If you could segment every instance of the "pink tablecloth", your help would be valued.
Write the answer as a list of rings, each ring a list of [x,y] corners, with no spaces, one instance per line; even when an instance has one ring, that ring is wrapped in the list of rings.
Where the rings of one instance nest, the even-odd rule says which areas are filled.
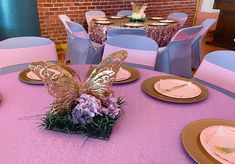
[[[170,41],[171,39],[176,33],[180,28],[180,24],[178,23],[173,23],[166,26],[150,26],[147,24],[152,23],[157,21],[149,20],[148,20],[144,23],[144,27],[140,27],[146,30],[148,34],[148,36],[157,42],[159,47],[163,47],[167,45]],[[89,27],[89,34],[92,41],[99,43],[104,43],[106,40],[107,39],[106,34],[109,29],[118,28],[130,28],[122,26],[129,21],[128,20],[127,18],[124,18],[120,20],[109,20],[114,23],[109,25],[104,25],[96,24],[94,20],[92,22],[91,20],[91,25]]]
[[[181,133],[183,128],[188,124],[193,121],[206,118],[214,118],[231,120],[235,121],[235,103],[234,99],[214,90],[209,88],[209,98],[202,102],[184,105],[163,102],[150,97],[143,92],[140,87],[143,80],[150,77],[162,75],[161,73],[140,69],[141,78],[137,81],[126,85],[113,86],[117,96],[124,96],[127,103],[126,107],[114,129],[109,141],[105,141],[93,139],[88,139],[87,142],[85,137],[78,135],[71,135],[39,129],[40,119],[43,116],[37,116],[45,113],[48,109],[49,104],[53,98],[49,96],[44,86],[35,86],[22,83],[18,79],[18,73],[8,74],[0,77],[0,91],[3,96],[3,101],[0,105],[0,164],[28,163],[32,164],[37,163],[58,163],[65,164],[69,163],[86,164],[92,164],[96,163],[101,164],[154,164],[179,163],[181,164],[193,162],[184,150],[181,143]],[[83,75],[87,68],[83,66],[79,70]]]

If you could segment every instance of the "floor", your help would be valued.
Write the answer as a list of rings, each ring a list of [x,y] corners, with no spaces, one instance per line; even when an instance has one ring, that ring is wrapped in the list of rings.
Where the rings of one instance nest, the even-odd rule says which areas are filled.
[[[56,46],[58,59],[59,63],[63,63],[65,54],[66,54],[66,50],[67,46],[66,44],[61,44]]]
[[[205,43],[206,41],[211,40],[212,40],[212,36],[213,35],[209,34],[205,36],[202,43],[201,54],[201,59],[203,59],[205,55],[209,53],[210,52],[218,50],[226,50],[223,48],[214,46],[206,44]]]
[[[203,40],[202,43],[201,54],[200,52],[201,56],[201,60],[203,60],[204,57],[209,53],[213,51],[220,50],[226,50],[223,48],[214,46],[206,44],[206,41],[212,40],[213,38],[211,34],[210,33],[206,35]],[[194,70],[192,70],[192,74],[194,75],[196,71]]]

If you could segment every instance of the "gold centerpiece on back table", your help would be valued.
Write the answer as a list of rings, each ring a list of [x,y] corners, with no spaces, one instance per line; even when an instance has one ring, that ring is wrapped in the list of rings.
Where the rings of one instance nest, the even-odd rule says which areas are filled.
[[[145,10],[147,9],[147,3],[145,3],[141,6],[139,6],[133,2],[131,2],[132,10],[132,14],[130,18],[128,19],[131,21],[144,22],[146,18]]]

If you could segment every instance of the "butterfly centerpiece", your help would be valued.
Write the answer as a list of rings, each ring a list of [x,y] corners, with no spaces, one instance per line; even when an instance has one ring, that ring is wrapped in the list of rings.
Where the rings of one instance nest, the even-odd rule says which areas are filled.
[[[43,125],[45,129],[57,131],[74,134],[82,134],[90,137],[108,140],[114,125],[119,116],[124,103],[123,99],[121,97],[117,98],[114,97],[114,92],[110,88],[115,80],[118,71],[123,61],[127,58],[127,51],[118,51],[118,52],[111,54],[95,67],[90,67],[87,73],[85,80],[82,80],[75,72],[75,77],[70,73],[58,65],[47,62],[37,62],[30,64],[29,69],[40,78],[48,89],[49,94],[56,98],[51,105],[51,109],[43,119]]]
[[[131,2],[132,10],[132,14],[130,18],[129,19],[130,21],[137,22],[144,22],[146,18],[145,10],[147,9],[147,3],[144,3],[141,7],[136,4],[133,2]]]

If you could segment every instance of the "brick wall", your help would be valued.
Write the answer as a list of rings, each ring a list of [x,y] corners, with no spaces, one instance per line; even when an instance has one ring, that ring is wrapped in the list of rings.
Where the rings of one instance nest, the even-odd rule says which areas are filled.
[[[40,23],[42,36],[52,39],[56,44],[66,43],[66,34],[64,28],[62,24],[58,18],[57,15],[61,14],[65,14],[69,16],[71,20],[77,22],[81,23],[86,26],[84,14],[86,11],[95,9],[104,11],[108,15],[115,15],[119,10],[124,9],[130,9],[131,5],[130,4],[131,1],[137,2],[140,4],[145,3],[149,4],[146,12],[147,16],[161,16],[166,17],[170,13],[175,11],[184,12],[189,14],[189,18],[186,23],[186,27],[192,25],[194,19],[194,15],[196,8],[197,0],[37,0],[39,13]]]

